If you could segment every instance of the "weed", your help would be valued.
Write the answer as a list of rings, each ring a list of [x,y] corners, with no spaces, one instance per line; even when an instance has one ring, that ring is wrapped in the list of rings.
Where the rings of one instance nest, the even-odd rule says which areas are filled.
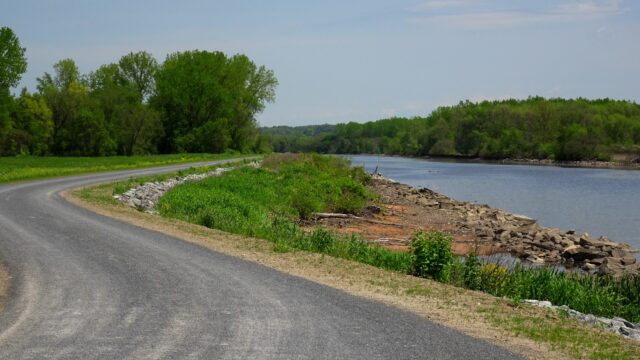
[[[424,277],[431,277],[440,281],[447,281],[449,276],[448,270],[453,262],[453,255],[451,249],[451,238],[443,233],[437,232],[426,233],[422,231],[418,231],[413,236],[411,240],[411,245],[412,273],[417,276]]]

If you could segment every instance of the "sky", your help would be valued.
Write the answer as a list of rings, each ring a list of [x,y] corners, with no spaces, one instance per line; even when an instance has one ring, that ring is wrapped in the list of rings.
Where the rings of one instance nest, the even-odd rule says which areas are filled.
[[[327,0],[215,1],[55,0],[0,0],[0,26],[8,26],[15,32],[26,51],[29,67],[20,84],[35,92],[37,78],[52,70],[53,63],[65,58],[73,58],[83,73],[87,73],[130,52],[144,50],[152,53],[161,63],[169,53],[194,49],[246,54],[257,64],[273,70],[279,82],[274,103],[257,116],[260,126],[315,124],[370,121],[392,116],[425,116],[439,106],[452,105],[464,100],[478,101],[533,96],[576,98],[610,98],[640,101],[640,0],[503,0],[387,0]]]

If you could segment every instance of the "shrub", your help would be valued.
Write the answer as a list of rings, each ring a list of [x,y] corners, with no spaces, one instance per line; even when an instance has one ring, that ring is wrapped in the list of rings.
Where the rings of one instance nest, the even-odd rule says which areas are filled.
[[[496,296],[504,296],[507,288],[510,273],[508,267],[493,263],[480,265],[480,271],[481,283],[480,288]]]
[[[443,233],[437,232],[426,233],[422,231],[418,231],[413,236],[411,240],[411,249],[412,273],[417,276],[424,277],[431,277],[439,281],[446,281],[448,278],[448,269],[451,265],[453,261],[453,255],[451,249],[451,238]]]
[[[468,254],[465,260],[464,267],[464,273],[463,278],[464,286],[470,289],[475,290],[480,289],[481,283],[481,276],[480,267],[481,265],[478,257],[474,252]]]

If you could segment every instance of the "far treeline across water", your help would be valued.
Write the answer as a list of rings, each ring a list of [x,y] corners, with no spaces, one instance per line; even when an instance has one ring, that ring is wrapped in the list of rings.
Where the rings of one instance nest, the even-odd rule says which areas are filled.
[[[640,157],[640,105],[634,102],[608,99],[589,100],[580,98],[569,100],[554,98],[531,97],[525,100],[484,101],[479,103],[466,101],[454,106],[440,107],[426,117],[402,118],[396,117],[362,124],[352,122],[344,124],[294,127],[281,126],[261,129],[262,133],[269,136],[274,152],[314,151],[322,153],[355,154],[361,153],[416,156],[447,156],[492,159],[550,159],[562,161],[585,160],[625,160],[638,161]]]
[[[177,52],[167,56],[164,63],[160,63],[150,54],[143,51],[130,53],[121,57],[118,62],[103,65],[88,73],[82,75],[73,59],[63,59],[53,65],[53,72],[44,74],[37,79],[37,92],[31,93],[24,88],[17,97],[9,91],[17,85],[27,68],[27,59],[17,37],[9,27],[0,27],[0,156],[27,155],[94,156],[189,152],[194,153],[221,153],[227,150],[246,152],[270,151],[268,144],[263,144],[257,130],[255,116],[264,109],[265,104],[274,100],[277,81],[272,71],[255,64],[246,56],[241,54],[230,56],[220,52],[198,51]]]

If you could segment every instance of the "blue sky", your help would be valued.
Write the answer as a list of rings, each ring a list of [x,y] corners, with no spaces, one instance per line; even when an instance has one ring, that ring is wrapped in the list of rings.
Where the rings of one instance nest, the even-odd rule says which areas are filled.
[[[274,70],[280,83],[275,104],[270,104],[258,118],[261,125],[296,125],[375,120],[384,117],[425,115],[438,106],[454,104],[467,98],[473,101],[537,95],[548,97],[606,97],[640,101],[640,1],[518,0],[344,1],[137,1],[0,0],[0,26],[10,26],[27,49],[29,68],[21,84],[35,92],[35,79],[51,69],[52,63],[67,57],[74,59],[84,73],[95,70],[99,65],[115,61],[130,51],[147,50],[161,62],[168,53],[191,49],[212,50],[246,54],[257,63]]]

